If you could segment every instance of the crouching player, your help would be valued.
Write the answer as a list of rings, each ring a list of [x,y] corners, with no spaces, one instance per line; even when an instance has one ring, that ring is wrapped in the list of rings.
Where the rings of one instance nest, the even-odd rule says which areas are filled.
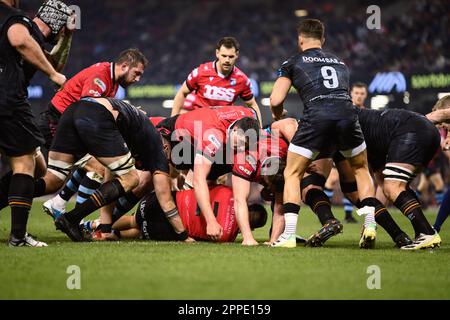
[[[123,216],[113,225],[114,233],[122,238],[141,238],[147,240],[170,241],[175,241],[180,240],[180,235],[175,232],[172,226],[161,208],[155,193],[151,193],[144,198],[139,205],[135,215],[131,216]],[[220,242],[234,242],[237,236],[239,229],[236,220],[233,195],[231,188],[222,185],[218,185],[210,188],[209,192],[211,205],[217,220],[223,230],[221,237],[216,241]],[[211,240],[207,233],[207,225],[206,221],[200,213],[196,199],[194,190],[183,190],[175,193],[176,201],[181,219],[186,229],[186,235],[196,240],[210,241]],[[257,204],[249,206],[250,227],[253,229],[263,227],[267,219],[267,213],[265,208]]]
[[[99,208],[112,203],[137,186],[139,182],[138,169],[151,172],[155,191],[164,211],[179,233],[184,231],[176,206],[171,194],[171,183],[166,155],[163,150],[161,137],[144,113],[129,104],[117,99],[107,98],[84,98],[69,107],[62,116],[49,155],[49,169],[45,177],[37,181],[35,187],[35,196],[52,193],[60,188],[76,161],[88,153],[96,158],[99,162],[110,170],[116,178],[105,183],[84,202],[73,210],[58,217],[55,221],[57,228],[64,232],[74,241],[82,241],[83,237],[79,224],[82,219]],[[104,224],[101,231],[106,234],[111,233],[111,224]]]

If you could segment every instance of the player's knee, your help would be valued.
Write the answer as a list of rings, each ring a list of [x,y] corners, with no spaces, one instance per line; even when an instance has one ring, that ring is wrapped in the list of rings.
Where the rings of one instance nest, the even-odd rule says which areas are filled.
[[[125,174],[118,177],[119,180],[123,188],[124,188],[125,192],[129,192],[135,188],[139,185],[139,176],[137,170],[132,170]]]
[[[400,193],[406,190],[406,183],[400,181],[392,180],[385,180],[383,184],[383,190],[386,196],[392,201],[393,201],[397,198]]]

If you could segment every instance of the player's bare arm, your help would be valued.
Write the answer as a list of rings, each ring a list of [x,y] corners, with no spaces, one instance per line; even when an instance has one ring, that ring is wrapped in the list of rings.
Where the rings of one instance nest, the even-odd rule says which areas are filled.
[[[270,98],[270,106],[274,119],[277,120],[281,119],[286,113],[283,107],[284,100],[285,100],[292,84],[292,82],[289,78],[283,77],[279,77],[275,82]]]
[[[188,87],[185,81],[178,91],[174,99],[171,116],[174,116],[179,114],[183,105],[184,102],[187,96],[191,91]]]
[[[26,61],[33,65],[40,70],[49,77],[51,81],[52,81],[59,86],[62,86],[66,82],[66,77],[55,70],[49,61],[48,61],[38,43],[33,39],[28,30],[24,25],[20,24],[13,24],[8,30],[7,35],[10,43],[21,55]]]
[[[271,124],[271,129],[274,134],[278,133],[280,137],[281,137],[287,141],[291,141],[298,127],[298,122],[296,119],[292,118],[288,118],[280,120],[279,120]]]
[[[253,96],[253,98],[247,101],[244,101],[247,107],[248,107],[252,109],[256,112],[260,126],[262,127],[262,119],[260,109],[257,103],[255,98]]]
[[[237,222],[241,233],[243,238],[242,245],[258,245],[258,242],[254,238],[251,229],[249,219],[249,215],[247,202],[250,192],[251,183],[243,178],[233,175],[232,178],[232,186],[234,201],[234,206],[236,217]]]
[[[176,233],[181,234],[179,233],[187,232],[183,224],[180,216],[175,202],[172,195],[171,188],[171,179],[169,175],[163,172],[157,171],[153,174],[153,182],[157,198],[162,210],[165,212],[168,220],[170,222]]]

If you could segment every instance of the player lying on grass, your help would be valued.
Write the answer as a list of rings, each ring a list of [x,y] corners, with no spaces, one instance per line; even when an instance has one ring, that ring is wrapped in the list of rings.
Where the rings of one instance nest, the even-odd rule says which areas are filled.
[[[179,236],[175,231],[162,210],[155,193],[152,193],[144,197],[140,203],[136,212],[133,216],[123,216],[113,225],[114,237],[105,238],[94,232],[93,235],[98,238],[95,240],[114,240],[127,238],[164,241],[175,241],[180,240]],[[219,242],[234,242],[239,231],[235,216],[233,194],[231,188],[221,185],[217,185],[209,188],[210,199],[216,219],[222,228],[223,232],[220,238],[215,241]],[[174,191],[174,197],[176,201],[181,219],[189,237],[187,243],[193,240],[211,241],[211,239],[207,234],[207,225],[205,220],[200,213],[197,203],[194,190]],[[265,207],[255,204],[248,207],[251,229],[263,227],[267,219],[267,213]]]
[[[86,161],[86,153],[93,156],[113,173],[114,179],[105,183],[82,204],[71,211],[62,215],[55,220],[55,225],[64,232],[74,241],[83,241],[83,236],[79,227],[80,221],[95,210],[111,203],[123,196],[139,184],[139,177],[136,168],[151,172],[152,176],[154,189],[164,211],[170,218],[179,234],[184,231],[176,206],[171,194],[171,184],[167,159],[163,149],[161,137],[144,113],[133,106],[118,99],[106,98],[84,98],[69,107],[62,116],[49,154],[49,169],[45,177],[36,182],[35,196],[53,193],[59,189],[77,160]],[[103,233],[111,233],[111,224],[104,223],[102,229]]]

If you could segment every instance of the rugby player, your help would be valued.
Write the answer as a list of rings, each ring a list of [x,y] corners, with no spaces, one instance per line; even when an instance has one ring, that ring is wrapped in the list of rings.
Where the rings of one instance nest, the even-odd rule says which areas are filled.
[[[63,3],[58,1],[58,12],[54,12],[54,7],[44,4],[41,8],[34,23],[23,12],[18,9],[19,1],[15,0],[1,0],[0,5],[0,83],[0,149],[2,154],[8,157],[12,172],[8,186],[7,197],[11,212],[11,232],[8,244],[12,246],[26,246],[39,247],[46,246],[46,244],[35,240],[26,233],[26,229],[29,212],[32,205],[37,150],[44,141],[34,120],[30,105],[27,99],[27,89],[30,79],[38,69],[50,78],[56,85],[61,86],[65,83],[66,77],[57,71],[51,62],[51,57],[47,58],[43,49],[44,38],[56,37],[67,24],[72,11]],[[43,28],[47,26],[43,32],[39,29],[38,24]]]
[[[175,97],[171,115],[174,116],[180,113],[183,109],[187,111],[214,106],[230,106],[240,97],[248,107],[256,111],[259,120],[261,123],[261,116],[258,104],[251,91],[251,83],[248,77],[239,69],[235,65],[239,55],[240,45],[238,41],[232,37],[224,37],[218,41],[216,48],[216,59],[215,61],[202,64],[193,70],[178,91]],[[189,100],[185,99],[189,94]]]
[[[144,197],[139,206],[134,216],[124,216],[117,221],[113,226],[114,233],[122,238],[141,238],[147,240],[170,241],[176,241],[178,238],[176,233],[164,214],[154,192]],[[233,194],[231,188],[221,185],[216,185],[209,189],[211,205],[214,209],[214,213],[218,222],[223,229],[223,233],[217,242],[234,242],[239,230],[235,216]],[[180,216],[189,236],[196,240],[209,241],[211,240],[207,233],[206,221],[200,213],[197,203],[194,190],[182,190],[174,193]],[[267,220],[267,213],[264,207],[260,205],[253,205],[248,208],[250,215],[250,225],[252,229],[263,227]]]
[[[180,240],[184,240],[187,236],[178,214],[176,206],[171,194],[171,184],[167,159],[164,152],[160,135],[143,112],[129,104],[120,100],[111,98],[96,98],[86,97],[71,105],[63,114],[49,153],[49,169],[45,177],[36,182],[35,196],[52,193],[60,188],[76,161],[87,161],[86,154],[91,155],[112,172],[115,178],[103,184],[83,203],[68,213],[62,214],[55,220],[55,225],[74,241],[84,241],[79,225],[80,221],[95,210],[111,203],[123,196],[137,186],[139,182],[139,177],[136,168],[152,173],[154,189],[162,208],[180,236]],[[111,224],[103,223],[101,232],[105,234],[111,233]]]
[[[449,132],[450,114],[450,95],[446,95],[437,101],[437,102],[433,108],[433,112],[429,113],[427,116],[427,118],[445,129],[447,133],[446,137],[443,143],[443,147],[446,152],[450,149],[450,136]],[[450,190],[447,190],[443,198],[436,220],[434,224],[434,228],[439,232],[443,224],[447,218],[450,212]]]
[[[48,109],[41,114],[40,123],[40,129],[46,140],[45,146],[49,150],[53,138],[60,119],[64,111],[73,103],[77,101],[82,97],[115,97],[120,84],[124,88],[138,82],[143,74],[148,62],[145,56],[138,49],[130,48],[121,52],[114,62],[99,62],[83,70],[67,81],[63,89],[56,93],[49,104]],[[61,214],[65,212],[65,205],[78,190],[77,205],[83,203],[100,186],[103,181],[104,175],[104,168],[93,157],[85,166],[74,171],[71,177],[67,182],[59,194],[45,202],[43,206],[44,211],[55,219]]]
[[[304,116],[297,132],[290,144],[285,172],[284,203],[285,229],[283,233],[272,246],[277,247],[296,247],[295,235],[301,195],[300,190],[300,182],[308,166],[324,148],[332,144],[348,159],[355,173],[362,206],[359,212],[365,215],[364,231],[361,238],[366,247],[370,247],[376,237],[376,225],[374,215],[375,207],[379,205],[379,201],[375,198],[375,188],[368,169],[366,147],[356,113],[349,95],[349,71],[345,64],[335,56],[322,51],[322,46],[324,42],[324,25],[317,19],[305,19],[300,24],[298,31],[298,40],[300,53],[290,58],[282,64],[270,98],[272,111],[274,118],[279,118],[284,110],[283,103],[292,85],[296,88],[305,106]]]
[[[259,125],[254,111],[250,108],[232,106],[218,108],[200,109],[163,120],[157,127],[171,144],[171,158],[177,168],[193,169],[193,186],[198,204],[207,224],[207,235],[214,241],[220,239],[223,230],[216,220],[210,203],[207,180],[214,180],[226,173],[231,172],[232,168],[231,161],[228,160],[228,155],[239,148],[247,148],[250,143],[249,133],[254,135],[253,143],[257,144],[257,135],[259,131]]]
[[[420,204],[414,191],[410,189],[409,185],[413,178],[425,168],[436,152],[440,144],[440,137],[439,133],[432,123],[423,116],[414,112],[398,109],[379,110],[359,109],[358,114],[360,124],[367,144],[368,160],[378,185],[377,192],[377,198],[386,204],[389,199],[411,222],[415,232],[415,240],[410,243],[409,239],[390,216],[384,207],[378,207],[375,213],[376,221],[387,231],[398,246],[405,250],[412,250],[435,247],[440,245],[441,241],[439,234],[431,227],[424,215]],[[338,167],[347,161],[339,154],[333,158]],[[347,169],[344,175],[352,177],[352,171]],[[350,197],[355,204],[359,201],[353,197]]]

